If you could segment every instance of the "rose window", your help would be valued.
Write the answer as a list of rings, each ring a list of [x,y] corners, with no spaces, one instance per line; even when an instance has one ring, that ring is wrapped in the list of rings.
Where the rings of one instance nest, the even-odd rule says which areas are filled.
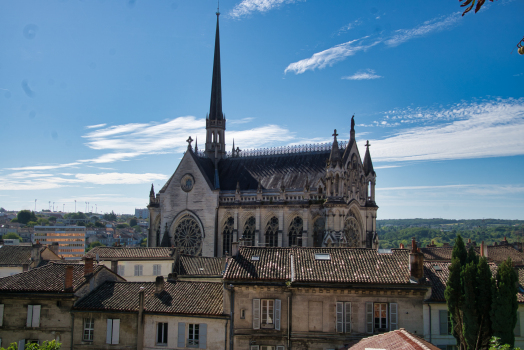
[[[174,243],[176,247],[180,248],[181,253],[198,256],[200,256],[202,252],[202,232],[200,226],[196,220],[190,215],[186,214],[186,215],[182,217],[177,226],[175,230],[174,239]]]

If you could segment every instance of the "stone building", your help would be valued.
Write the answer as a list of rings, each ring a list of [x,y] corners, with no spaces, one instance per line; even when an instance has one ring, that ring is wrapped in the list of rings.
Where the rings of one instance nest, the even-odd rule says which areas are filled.
[[[202,150],[188,138],[188,147],[175,172],[157,194],[151,186],[149,206],[150,220],[148,243],[150,247],[179,247],[183,253],[211,257],[231,256],[232,244],[243,238],[246,245],[277,247],[302,246],[309,247],[338,246],[375,248],[379,245],[376,230],[377,206],[375,202],[375,188],[376,176],[370,155],[368,142],[363,162],[355,138],[354,119],[351,120],[350,138],[348,142],[338,142],[336,129],[331,144],[309,145],[242,151],[233,144],[231,151],[227,153],[225,144],[226,118],[222,110],[222,99],[220,61],[219,25],[217,12],[217,20],[210,111],[206,118],[206,142]]]

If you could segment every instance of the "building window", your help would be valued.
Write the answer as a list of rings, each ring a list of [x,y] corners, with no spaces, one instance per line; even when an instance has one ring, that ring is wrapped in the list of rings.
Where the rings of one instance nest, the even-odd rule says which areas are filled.
[[[134,268],[134,276],[142,276],[143,274],[143,265],[135,265]]]
[[[380,303],[366,302],[366,333],[376,333],[390,331],[398,329],[398,303]]]
[[[245,240],[245,245],[250,246],[255,246],[255,240],[256,224],[256,220],[254,216],[250,216],[247,220],[244,226],[243,233],[243,237]]]
[[[168,323],[157,323],[157,345],[167,345],[168,327]]]
[[[84,324],[83,338],[81,339],[84,341],[93,341],[94,323],[94,319],[92,318],[84,318],[83,322]]]
[[[106,343],[109,344],[119,344],[119,337],[120,319],[107,319],[107,324]]]
[[[223,256],[231,255],[232,253],[233,229],[234,231],[234,220],[232,217],[228,217],[224,225],[223,234],[223,253],[222,251]]]
[[[439,310],[439,317],[440,331],[440,335],[451,335],[452,333],[452,327],[451,318],[447,310]]]
[[[268,222],[266,226],[265,235],[266,233],[265,241],[266,239],[266,246],[273,247],[279,246],[278,245],[278,238],[279,222],[277,217],[272,217]]]
[[[118,265],[118,275],[123,276],[124,276],[125,272],[125,266],[121,265]]]
[[[162,275],[161,270],[161,266],[160,264],[156,264],[154,265],[153,266],[153,275],[156,276],[160,276]]]
[[[301,218],[297,216],[292,221],[289,227],[289,246],[302,246],[302,240],[303,222],[302,218]]]
[[[351,333],[351,302],[336,302],[336,331],[339,333]]]
[[[187,343],[188,347],[198,347],[199,343],[199,324],[188,324],[188,339]]]
[[[281,299],[253,299],[253,329],[260,329],[260,328],[280,330],[281,304]]]
[[[177,348],[193,347],[203,349],[207,348],[207,324],[203,323],[199,324],[187,324],[182,322],[178,322],[178,327]]]
[[[40,325],[40,315],[41,305],[28,305],[27,318],[26,326],[29,327],[39,327]]]

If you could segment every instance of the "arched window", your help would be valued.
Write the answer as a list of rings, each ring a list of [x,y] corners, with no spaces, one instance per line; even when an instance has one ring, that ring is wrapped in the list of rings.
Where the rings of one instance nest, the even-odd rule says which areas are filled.
[[[268,222],[265,229],[265,240],[266,246],[273,247],[277,247],[278,245],[278,233],[279,225],[278,218],[276,217],[272,217]]]
[[[234,228],[234,220],[232,217],[228,217],[224,225],[223,234],[223,253],[222,251],[223,256],[231,255],[232,249],[233,232]]]
[[[243,231],[243,237],[245,240],[245,244],[249,246],[255,246],[255,240],[256,224],[256,220],[254,216],[250,216],[247,220],[244,226]]]
[[[360,247],[359,237],[360,235],[357,221],[353,218],[351,217],[345,221],[344,233],[348,247]]]
[[[323,237],[324,239],[325,223],[325,218],[321,217],[317,219],[316,219],[314,223],[313,234],[313,246],[316,247],[322,247]]]
[[[302,218],[296,216],[292,221],[289,227],[288,235],[289,237],[289,246],[302,246],[302,240],[303,222]]]
[[[202,252],[202,231],[200,226],[196,219],[190,214],[186,214],[180,218],[177,223],[174,234],[174,241],[175,247],[179,247],[181,253],[198,256],[201,256]]]

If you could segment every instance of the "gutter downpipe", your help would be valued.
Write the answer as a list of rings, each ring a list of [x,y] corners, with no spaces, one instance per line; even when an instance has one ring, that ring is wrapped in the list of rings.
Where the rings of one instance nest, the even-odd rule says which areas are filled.
[[[288,301],[287,320],[287,342],[287,348],[288,350],[291,349],[290,332],[291,332],[290,325],[290,318],[291,302],[291,298],[292,297],[288,296]]]
[[[71,312],[72,323],[71,336],[71,350],[73,350],[74,331],[74,314],[75,313]]]
[[[233,342],[234,322],[234,288],[232,284],[229,285],[229,287],[224,284],[224,288],[230,291],[230,317],[231,321],[230,326],[230,346],[229,350],[233,350]]]
[[[429,311],[429,341],[431,344],[432,340],[432,333],[431,316],[431,305],[432,304],[428,303]]]
[[[225,340],[224,349],[227,349],[227,331],[228,319],[226,319],[225,328]]]

